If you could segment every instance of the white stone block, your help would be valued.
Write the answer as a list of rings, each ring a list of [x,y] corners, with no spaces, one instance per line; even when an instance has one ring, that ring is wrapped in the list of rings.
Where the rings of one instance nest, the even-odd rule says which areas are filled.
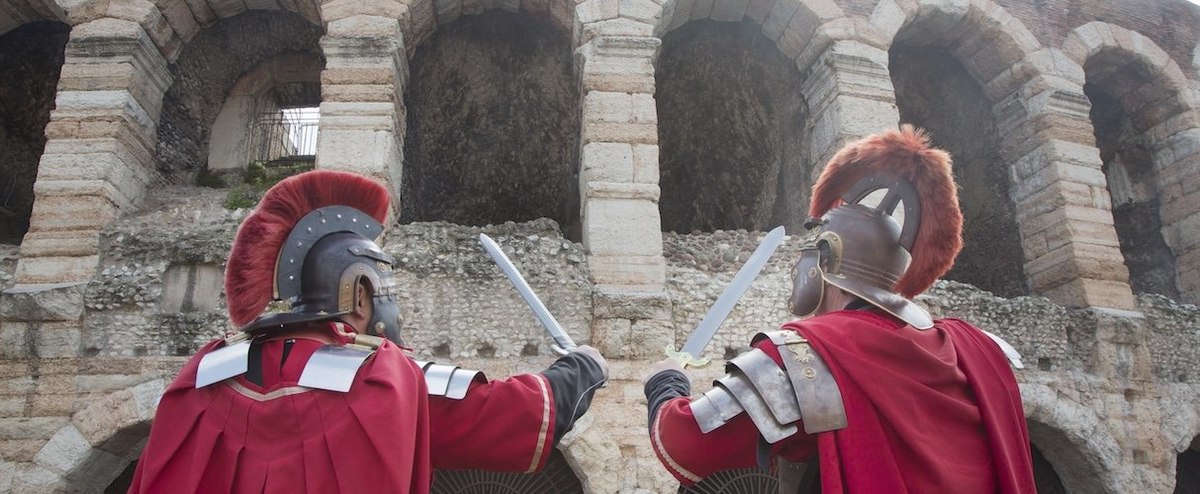
[[[583,233],[584,244],[592,255],[661,256],[662,250],[661,221],[657,204],[649,200],[585,197]]]
[[[635,172],[632,145],[624,143],[593,142],[586,144],[583,148],[582,166],[583,172],[580,179],[586,182],[634,182]]]
[[[658,4],[651,0],[618,0],[618,12],[621,17],[642,21],[652,25],[657,23],[662,12],[662,8]]]
[[[590,91],[585,95],[583,109],[583,118],[585,122],[625,123],[634,121],[631,95],[627,93],[600,91]]]
[[[77,430],[73,424],[67,424],[57,431],[34,457],[34,463],[56,473],[63,474],[69,473],[85,461],[92,448],[81,433]]]

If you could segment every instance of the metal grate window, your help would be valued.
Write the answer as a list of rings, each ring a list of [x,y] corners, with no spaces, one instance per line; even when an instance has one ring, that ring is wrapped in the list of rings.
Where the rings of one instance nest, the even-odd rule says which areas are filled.
[[[287,108],[261,114],[254,122],[251,134],[249,161],[269,163],[279,161],[310,161],[315,157],[319,118],[319,107]]]

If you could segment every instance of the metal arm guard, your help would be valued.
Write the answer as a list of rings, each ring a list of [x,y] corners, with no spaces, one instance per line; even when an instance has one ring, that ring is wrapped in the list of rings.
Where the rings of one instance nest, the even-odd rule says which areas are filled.
[[[717,380],[713,388],[690,403],[690,408],[703,434],[711,432],[744,411],[748,414],[764,439],[773,444],[798,433],[796,422],[803,419],[805,431],[810,434],[846,428],[846,417],[840,392],[827,366],[818,355],[812,352],[807,340],[793,331],[776,331],[758,334],[754,339],[769,338],[778,348],[784,365],[781,369],[770,356],[756,348],[731,360],[726,365],[727,375]]]
[[[481,371],[463,369],[454,365],[448,365],[422,361],[413,361],[423,370],[429,396],[443,396],[450,399],[459,400],[463,399],[467,393],[471,383],[477,380],[483,383],[487,379]]]

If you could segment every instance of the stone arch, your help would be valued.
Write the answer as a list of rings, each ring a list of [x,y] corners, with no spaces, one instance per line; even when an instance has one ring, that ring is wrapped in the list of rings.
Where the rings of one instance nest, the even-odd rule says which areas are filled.
[[[1121,485],[1120,478],[1124,470],[1121,447],[1108,431],[1107,427],[1091,408],[1067,399],[1061,394],[1044,384],[1022,383],[1020,388],[1031,441],[1050,463],[1069,492],[1109,493],[1116,494],[1115,487]]]
[[[320,61],[310,63],[323,65],[324,59],[318,42],[322,33],[319,27],[299,16],[275,11],[251,11],[218,22],[205,29],[190,41],[170,69],[175,83],[164,93],[162,111],[157,128],[158,146],[156,160],[158,170],[174,181],[185,182],[207,165],[213,126],[230,91],[243,74],[279,56],[305,57]],[[307,90],[315,93],[320,87],[310,85]]]
[[[210,172],[239,171],[251,160],[249,146],[251,129],[257,115],[266,111],[301,105],[312,107],[318,106],[320,102],[320,76],[323,66],[321,59],[308,54],[285,53],[268,60],[244,73],[230,89],[212,126],[211,143],[207,160],[207,168]]]
[[[989,2],[920,2],[904,4],[883,0],[869,20],[889,41],[889,68],[902,121],[919,125],[930,132],[934,144],[947,149],[955,159],[954,173],[962,191],[959,201],[964,214],[964,249],[946,278],[969,283],[1007,298],[1028,294],[1028,284],[1023,273],[1024,255],[1018,232],[1018,216],[1009,176],[1013,156],[1006,156],[1003,134],[998,131],[1003,116],[999,108],[1016,87],[1017,80],[1003,75],[1012,73],[1012,67],[1042,48],[1025,27],[1000,7]]]
[[[780,51],[789,58],[795,60],[808,50],[820,27],[846,17],[839,6],[831,0],[791,0],[757,1],[752,0],[707,2],[692,0],[667,0],[656,13],[653,8],[635,12],[631,9],[619,10],[619,17],[650,24],[653,28],[654,35],[661,38],[669,32],[693,20],[706,19],[721,22],[753,21],[761,26],[763,35],[775,42]],[[600,0],[588,0],[595,3]]]
[[[1200,137],[1200,111],[1189,81],[1181,68],[1154,42],[1139,33],[1102,22],[1090,22],[1071,31],[1063,42],[1063,52],[1083,69],[1086,78],[1085,91],[1092,103],[1091,112],[1098,147],[1101,152],[1119,240],[1134,291],[1157,293],[1191,302],[1200,297],[1200,240],[1184,233],[1200,226],[1200,207],[1194,203],[1199,195],[1184,184],[1199,180],[1200,151],[1193,145]]]
[[[39,168],[39,163],[47,142],[46,130],[55,101],[56,89],[65,56],[65,49],[70,29],[66,24],[52,20],[34,20],[0,33],[0,56],[7,65],[0,73],[0,138],[0,216],[0,243],[18,245],[29,229],[34,199],[34,184]]]
[[[0,17],[0,36],[6,35],[10,31],[29,23],[44,21],[52,21],[67,22],[67,14],[57,2],[44,0],[0,0],[0,10],[7,14]]]
[[[403,167],[400,182],[400,222],[445,221],[476,226],[548,217],[558,222],[570,237],[578,238],[579,211],[578,176],[580,90],[569,38],[544,20],[528,15],[493,9],[481,15],[465,16],[441,29],[436,37],[422,45],[409,63],[410,73],[404,96],[407,124],[403,142]]]
[[[35,468],[20,472],[14,480],[14,485],[52,485],[57,490],[72,492],[102,492],[139,455],[150,428],[158,400],[167,385],[165,379],[157,379],[114,392],[96,401],[77,413],[44,444],[34,457]]]
[[[656,63],[654,99],[659,149],[657,164],[661,193],[658,206],[662,230],[685,234],[697,231],[734,230],[742,229],[764,231],[781,224],[799,230],[806,216],[804,197],[810,185],[812,119],[804,90],[806,80],[791,58],[779,50],[777,41],[763,35],[761,26],[751,21],[720,22],[702,18],[665,35]]]
[[[463,16],[477,15],[490,10],[498,10],[526,15],[547,21],[565,35],[570,36],[575,22],[576,6],[574,1],[568,0],[451,0],[447,1],[421,0],[401,0],[408,11],[407,22],[403,22],[401,27],[408,56],[412,58],[417,47],[427,41],[440,26],[453,22]]]

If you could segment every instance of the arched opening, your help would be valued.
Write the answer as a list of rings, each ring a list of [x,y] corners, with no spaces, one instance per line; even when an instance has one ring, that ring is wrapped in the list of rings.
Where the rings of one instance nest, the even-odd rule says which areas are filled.
[[[0,36],[0,63],[4,68],[0,73],[0,174],[0,244],[18,245],[28,230],[34,197],[33,186],[37,175],[38,163],[46,143],[45,129],[55,104],[56,89],[64,58],[64,52],[70,29],[65,23],[51,21],[39,21],[25,24]]]
[[[784,55],[758,24],[749,21],[736,22],[692,21],[664,36],[656,72],[656,98],[659,126],[661,199],[659,205],[663,230],[682,233],[735,229],[764,230],[780,224],[798,229],[806,216],[810,170],[807,108],[801,92],[801,76],[794,62]]]
[[[971,284],[1006,298],[1028,294],[1023,267],[1023,252],[1017,227],[1014,205],[1009,194],[1009,165],[1001,154],[995,118],[990,104],[979,84],[955,56],[939,47],[898,42],[889,49],[889,65],[901,121],[911,123],[928,130],[935,145],[948,151],[954,160],[954,176],[960,188],[959,199],[964,218],[963,233],[964,247],[951,270],[944,278]]]
[[[1153,90],[1154,71],[1142,61],[1129,59],[1111,51],[1103,51],[1089,59],[1084,66],[1087,81],[1083,90],[1091,102],[1090,115],[1106,178],[1112,209],[1113,219],[1132,289],[1136,293],[1155,293],[1178,300],[1180,295],[1177,285],[1175,256],[1164,237],[1161,210],[1162,191],[1154,161],[1157,146],[1161,144],[1148,135],[1147,130],[1157,124],[1152,115],[1164,113],[1150,108],[1165,106],[1161,92]]]
[[[1200,492],[1200,435],[1192,443],[1190,448],[1181,453],[1177,456],[1176,469],[1176,483],[1174,494],[1186,494]]]
[[[576,230],[579,222],[578,175],[579,89],[573,73],[570,40],[546,20],[492,9],[481,14],[464,16],[439,28],[431,38],[418,47],[410,62],[410,80],[405,96],[408,118],[401,189],[400,222],[447,221],[465,225],[483,225],[548,217],[558,222],[567,233]]]
[[[436,470],[430,494],[572,494],[584,492],[582,485],[562,453],[555,449],[550,455],[542,471],[532,473],[490,472],[479,470]]]
[[[1045,459],[1040,450],[1036,446],[1032,446],[1032,453],[1034,476],[1035,483],[1038,494],[1066,494],[1066,490],[1058,474],[1051,463]]]
[[[290,53],[272,58],[241,75],[228,93],[212,126],[207,172],[227,184],[237,182],[250,167],[257,169],[247,175],[262,174],[267,168],[310,168],[314,167],[319,119],[321,60],[308,54]]]
[[[159,171],[176,183],[191,182],[200,171],[242,170],[252,158],[247,150],[254,122],[283,108],[315,107],[320,103],[319,72],[324,62],[318,43],[322,30],[299,15],[277,11],[251,11],[220,21],[207,28],[190,41],[170,68],[175,83],[166,91],[158,132],[157,164]]]

